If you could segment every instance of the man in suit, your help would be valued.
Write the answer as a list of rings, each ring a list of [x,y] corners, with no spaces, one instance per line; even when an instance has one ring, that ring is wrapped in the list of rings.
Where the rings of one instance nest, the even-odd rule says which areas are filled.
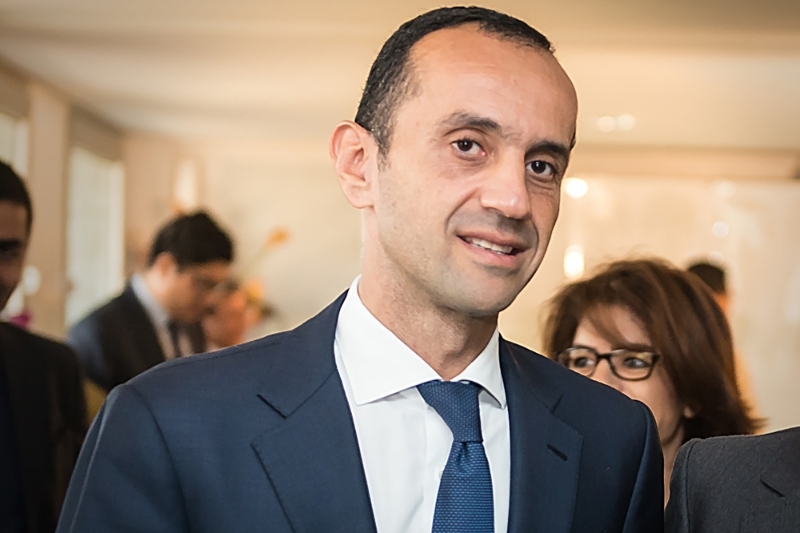
[[[684,445],[678,453],[670,485],[671,496],[666,511],[667,533],[795,533],[800,530],[800,427],[764,435],[721,437],[703,440],[693,440]]]
[[[0,323],[0,530],[4,533],[53,533],[70,478],[86,431],[85,408],[78,362],[74,353],[65,345],[30,333],[8,323]],[[0,162],[0,308],[4,307],[20,280],[32,224],[32,210],[30,197],[24,183],[7,164]]]
[[[143,273],[134,275],[122,293],[81,320],[69,332],[68,341],[78,354],[88,377],[106,391],[126,381],[163,361],[205,351],[205,341],[200,321],[216,297],[214,289],[227,278],[230,264],[233,258],[233,245],[229,236],[204,211],[178,216],[161,228],[151,245],[147,267]]]
[[[405,23],[384,45],[370,72],[355,120],[337,125],[329,148],[346,198],[363,213],[363,272],[334,303],[297,329],[189,360],[170,362],[114,390],[90,432],[59,525],[61,533],[93,531],[329,533],[650,532],[663,528],[662,462],[653,418],[644,406],[499,337],[496,318],[532,277],[544,255],[558,213],[559,189],[574,139],[577,108],[573,86],[553,56],[548,39],[523,22],[497,12],[474,7],[436,9]]]

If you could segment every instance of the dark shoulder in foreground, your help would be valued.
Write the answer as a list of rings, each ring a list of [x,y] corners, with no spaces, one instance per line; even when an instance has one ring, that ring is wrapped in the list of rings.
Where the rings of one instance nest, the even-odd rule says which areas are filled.
[[[8,323],[0,323],[4,336],[16,342],[26,357],[43,358],[49,358],[57,364],[77,368],[78,362],[77,357],[72,349],[65,344],[49,337],[33,333],[29,331]]]
[[[695,439],[686,444],[681,451],[692,473],[692,479],[705,485],[708,489],[721,488],[737,479],[758,479],[765,469],[774,468],[776,463],[781,468],[795,470],[800,477],[800,427],[759,435],[713,437],[706,439]]]

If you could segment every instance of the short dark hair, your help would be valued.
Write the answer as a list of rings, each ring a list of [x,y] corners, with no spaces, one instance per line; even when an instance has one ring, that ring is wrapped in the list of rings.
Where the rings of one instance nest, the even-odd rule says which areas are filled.
[[[764,422],[753,417],[737,386],[732,338],[726,317],[708,288],[694,276],[658,259],[616,261],[604,266],[593,277],[573,283],[561,289],[551,302],[545,329],[545,343],[548,356],[555,359],[559,353],[572,346],[575,333],[581,321],[586,318],[604,338],[614,345],[622,347],[626,342],[604,308],[617,305],[632,314],[645,331],[655,352],[661,356],[660,360],[680,402],[694,411],[694,416],[683,421],[684,442],[694,438],[754,433]]]
[[[229,235],[203,210],[189,214],[184,214],[177,216],[160,229],[153,240],[148,257],[148,266],[152,266],[158,256],[163,253],[171,254],[180,268],[217,261],[229,262],[233,261],[233,243]]]
[[[483,32],[527,46],[553,53],[552,44],[545,36],[521,20],[493,10],[473,6],[469,7],[450,7],[435,9],[402,24],[384,44],[371,67],[357,112],[355,122],[371,133],[377,144],[381,155],[388,153],[393,124],[393,117],[397,107],[413,86],[409,58],[412,47],[425,36],[439,30],[474,24]]]
[[[29,234],[32,226],[33,214],[32,204],[29,192],[24,182],[18,174],[6,163],[0,161],[0,201],[5,201],[23,207],[26,211],[27,216],[26,221],[26,229]]]
[[[699,278],[710,288],[713,293],[720,295],[727,294],[726,285],[726,275],[725,270],[718,266],[710,263],[701,261],[688,266],[687,271],[693,274]]]

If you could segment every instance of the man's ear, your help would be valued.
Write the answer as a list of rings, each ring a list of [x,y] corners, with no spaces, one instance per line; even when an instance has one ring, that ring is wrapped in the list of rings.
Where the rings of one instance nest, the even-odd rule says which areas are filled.
[[[156,257],[151,268],[157,271],[160,275],[165,276],[170,274],[177,270],[177,263],[171,253],[167,252],[162,252],[156,256]]]
[[[377,146],[371,134],[359,125],[351,121],[343,121],[336,126],[330,141],[329,151],[339,178],[340,184],[347,199],[355,207],[359,209],[374,205],[373,195],[375,188],[374,180],[377,175],[377,163],[378,151]]]

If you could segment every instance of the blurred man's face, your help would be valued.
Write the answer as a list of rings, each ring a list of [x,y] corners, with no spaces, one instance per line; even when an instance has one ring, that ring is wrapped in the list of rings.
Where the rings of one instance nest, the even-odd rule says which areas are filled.
[[[27,210],[22,206],[6,201],[0,201],[0,309],[4,308],[12,293],[20,282],[29,238],[27,227]]]
[[[188,323],[198,322],[213,306],[220,294],[214,289],[229,277],[230,263],[222,261],[214,261],[206,263],[179,268],[174,262],[172,268],[168,269],[165,279],[165,292],[163,305],[171,317],[179,322]]]
[[[469,26],[434,32],[416,44],[411,53],[412,76],[417,84],[395,110],[390,146],[383,165],[379,165],[372,208],[366,214],[367,246],[377,246],[376,265],[408,294],[415,294],[437,306],[472,316],[491,316],[509,305],[530,279],[543,259],[559,210],[560,189],[575,132],[577,101],[573,85],[550,53],[491,36]]]
[[[240,289],[229,294],[221,296],[214,306],[212,311],[203,319],[202,325],[208,342],[219,348],[231,346],[243,343],[248,324],[247,310],[248,306],[247,294],[244,290]]]

